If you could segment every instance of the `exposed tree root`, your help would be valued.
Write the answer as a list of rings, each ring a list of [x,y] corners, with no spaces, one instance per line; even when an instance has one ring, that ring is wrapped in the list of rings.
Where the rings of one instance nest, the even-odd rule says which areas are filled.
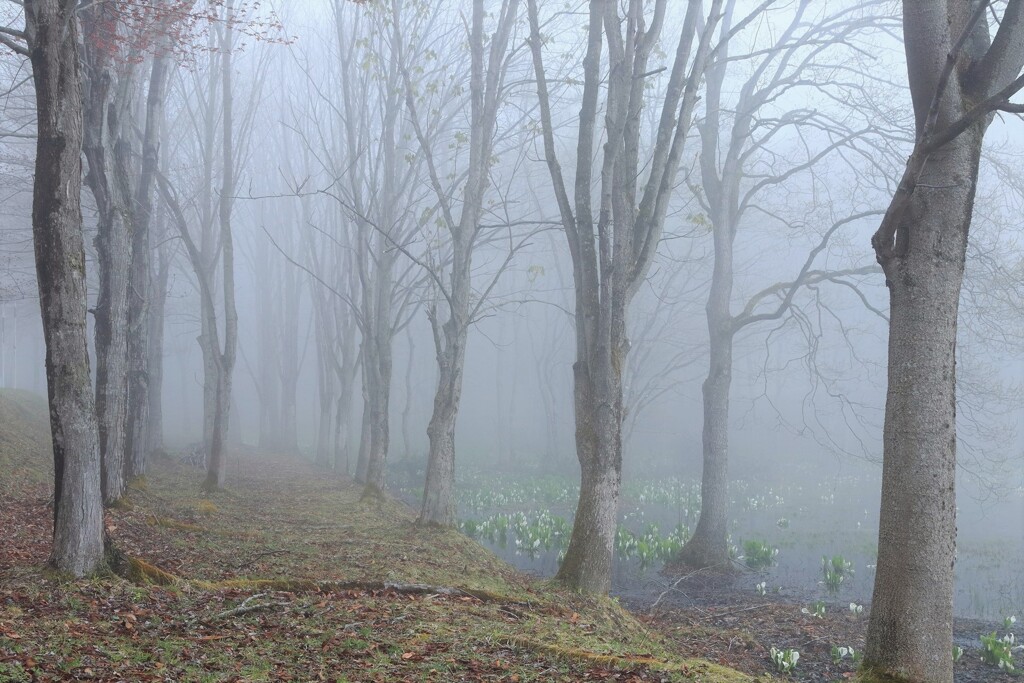
[[[176,576],[142,560],[125,554],[115,547],[108,541],[106,545],[106,553],[109,569],[116,575],[138,585],[158,585],[165,586],[177,584],[180,580]]]
[[[193,586],[206,590],[231,589],[247,589],[299,593],[303,592],[376,591],[392,592],[409,595],[441,595],[451,597],[469,597],[485,602],[508,604],[520,604],[502,595],[482,590],[420,584],[409,584],[374,581],[320,581],[304,579],[231,579],[223,581],[211,582],[198,580],[188,582]]]
[[[483,590],[422,584],[410,584],[376,581],[319,581],[307,579],[276,578],[272,579],[231,579],[219,581],[191,580],[176,576],[144,561],[112,550],[110,554],[111,569],[118,575],[136,584],[178,585],[213,591],[225,589],[244,590],[248,589],[297,593],[355,591],[372,592],[376,591],[391,592],[409,595],[441,595],[450,597],[471,598],[484,602],[518,605],[527,604],[511,600],[503,595]]]

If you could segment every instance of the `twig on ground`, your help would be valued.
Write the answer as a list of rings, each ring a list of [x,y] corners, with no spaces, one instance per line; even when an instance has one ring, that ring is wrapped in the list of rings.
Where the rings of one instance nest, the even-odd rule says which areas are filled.
[[[293,552],[289,550],[273,550],[259,553],[245,561],[232,567],[236,571],[252,565],[262,558],[286,554]]]
[[[750,611],[756,609],[762,608],[771,604],[770,602],[764,602],[756,605],[752,605],[721,613],[709,613],[709,616],[713,618],[718,618],[735,614]]]
[[[213,616],[211,620],[216,620],[238,616],[248,613],[263,610],[289,606],[290,602],[271,602],[254,604],[250,604],[251,602],[267,595],[266,593],[258,593],[247,598],[237,607],[224,611]]]
[[[682,591],[678,591],[677,587],[681,582],[702,572],[720,567],[721,565],[712,565],[714,566],[705,567],[698,569],[688,574],[681,576],[672,583],[666,590],[662,592],[649,608],[649,612],[652,612],[669,593],[674,591],[682,593]]]

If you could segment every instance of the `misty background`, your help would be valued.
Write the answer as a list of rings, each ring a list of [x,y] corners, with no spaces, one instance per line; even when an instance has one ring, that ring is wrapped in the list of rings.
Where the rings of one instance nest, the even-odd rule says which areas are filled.
[[[387,100],[390,6],[307,1],[274,6],[282,24],[243,36],[244,48],[235,58],[238,171],[234,226],[239,343],[229,436],[236,455],[262,448],[313,460],[328,423],[343,471],[355,468],[364,391],[358,371],[351,386],[341,387],[333,368],[341,345],[362,343],[358,324],[361,292],[387,262],[393,321],[389,469],[422,470],[438,368],[428,314],[440,296],[430,274],[449,254],[421,152],[402,103]],[[794,83],[758,110],[741,187],[755,193],[738,223],[732,308],[737,314],[757,295],[755,311],[772,310],[781,298],[772,286],[793,281],[815,247],[812,269],[848,273],[802,287],[780,317],[743,328],[736,338],[730,429],[731,472],[739,480],[782,482],[858,474],[878,478],[885,388],[888,295],[869,242],[880,215],[851,220],[823,241],[825,232],[842,217],[885,209],[911,143],[912,124],[893,3],[814,2],[801,26],[830,25],[836,41],[787,65]],[[474,292],[485,299],[469,335],[464,392],[456,439],[458,469],[578,476],[573,436],[572,365],[574,355],[572,269],[545,167],[525,25],[514,29],[485,212],[486,236],[474,254]],[[1012,515],[1008,531],[1024,544],[1024,443],[1021,436],[1022,251],[1019,238],[1024,205],[1021,180],[1024,123],[999,116],[988,133],[969,252],[958,348],[961,506],[971,505],[966,520]],[[630,311],[624,454],[624,478],[699,478],[701,462],[701,383],[707,372],[708,337],[705,308],[714,252],[695,132],[685,154],[655,262]],[[44,353],[32,262],[30,218],[33,109],[24,64],[6,53],[1,61],[5,130],[0,131],[0,279],[0,385],[45,393]],[[402,20],[436,160],[446,184],[456,188],[466,160],[468,46],[458,3],[402,0]],[[157,208],[152,250],[165,284],[162,391],[164,447],[171,453],[202,441],[203,366],[196,280],[164,205]],[[190,221],[201,212],[204,116],[216,119],[218,103],[203,100],[214,57],[201,52],[179,58],[170,80],[161,172],[173,179]],[[545,3],[545,28],[555,121],[571,122],[579,109],[578,59],[583,39],[574,3]],[[722,96],[720,153],[728,146],[733,103],[800,3],[783,3],[746,24],[735,38]],[[393,155],[406,184],[388,198],[375,162],[351,151],[353,131],[340,118],[359,119],[365,151],[378,143],[388,106],[397,107]],[[659,65],[668,61],[683,13],[672,4]],[[88,249],[92,249],[96,213],[91,196],[83,191]],[[396,227],[386,242],[370,223],[386,214]],[[650,108],[641,114],[648,137],[657,126]],[[576,132],[568,122],[557,145],[570,146]],[[666,72],[650,78],[652,96],[665,86]],[[735,15],[746,16],[757,4],[740,0]],[[344,416],[337,406],[341,393],[351,392]],[[877,495],[863,506],[877,511]]]

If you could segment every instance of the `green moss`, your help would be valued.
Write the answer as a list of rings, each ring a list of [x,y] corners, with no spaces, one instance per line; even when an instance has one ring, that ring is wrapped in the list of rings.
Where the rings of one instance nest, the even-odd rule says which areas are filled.
[[[175,576],[157,567],[137,558],[127,558],[127,564],[128,570],[124,577],[135,583],[142,584],[150,584],[166,586],[175,584],[178,580]]]

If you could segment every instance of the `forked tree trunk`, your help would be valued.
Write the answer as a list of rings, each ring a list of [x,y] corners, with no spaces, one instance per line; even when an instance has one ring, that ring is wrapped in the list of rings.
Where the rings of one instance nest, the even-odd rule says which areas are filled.
[[[46,368],[55,472],[54,532],[51,562],[60,570],[78,577],[97,571],[103,560],[102,507],[99,446],[87,346],[86,316],[87,302],[85,259],[79,189],[82,181],[82,86],[79,62],[77,0],[27,0],[24,5],[27,39],[36,97],[37,133],[32,225],[36,268],[46,352]]]
[[[501,97],[509,38],[518,14],[519,0],[504,0],[494,8],[497,19],[495,31],[490,40],[488,58],[485,63],[484,0],[473,0],[470,36],[470,154],[460,216],[456,222],[449,199],[437,179],[430,144],[418,123],[415,127],[421,147],[427,155],[434,189],[442,208],[452,244],[452,262],[446,301],[448,305],[446,320],[442,325],[432,314],[438,369],[438,380],[428,432],[429,446],[427,472],[419,522],[447,526],[455,525],[454,483],[455,473],[455,430],[460,407],[468,333],[475,312],[472,302],[473,253],[488,185],[494,136]],[[415,103],[408,69],[403,67],[409,110],[415,114]]]
[[[574,368],[577,454],[581,467],[581,492],[572,537],[558,578],[571,587],[588,592],[607,592],[610,582],[622,460],[623,370],[628,351],[625,321],[629,303],[648,272],[660,236],[679,161],[691,122],[712,36],[720,16],[721,0],[712,1],[707,19],[702,18],[703,2],[689,2],[662,108],[653,152],[644,172],[640,168],[640,113],[643,106],[648,60],[660,34],[668,2],[657,0],[648,18],[642,1],[628,3],[626,18],[619,15],[620,4],[612,0],[591,0],[586,53],[583,61],[584,83],[576,158],[575,196],[570,200],[557,155],[544,63],[537,0],[529,0],[530,46],[533,57],[546,159],[573,262],[576,332],[576,361]],[[593,202],[595,139],[605,137],[600,170],[600,205],[595,218]],[[605,128],[598,134],[597,122],[601,93],[605,93]],[[603,44],[608,43],[607,60],[602,57]],[[637,184],[646,171],[645,185]],[[601,68],[608,61],[606,77]]]

